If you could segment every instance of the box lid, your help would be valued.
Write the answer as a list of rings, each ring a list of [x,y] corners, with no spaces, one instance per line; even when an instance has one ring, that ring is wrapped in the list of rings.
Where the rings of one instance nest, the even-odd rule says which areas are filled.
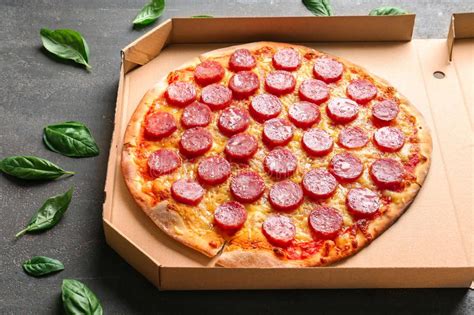
[[[415,18],[414,14],[393,16],[341,16],[319,17],[220,17],[204,19],[196,18],[175,18],[167,20],[123,49],[123,57],[126,73],[138,66],[146,64],[160,53],[164,46],[172,44],[219,43],[231,42],[235,43],[267,40],[271,41],[292,42],[362,42],[389,41],[410,41],[413,33]],[[281,25],[286,25],[282,29]]]

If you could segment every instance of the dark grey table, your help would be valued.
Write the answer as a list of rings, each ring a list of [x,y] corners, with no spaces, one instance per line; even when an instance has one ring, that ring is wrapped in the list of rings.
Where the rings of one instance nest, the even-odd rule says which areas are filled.
[[[68,169],[77,171],[77,175],[67,179],[45,183],[28,183],[0,175],[0,314],[40,314],[61,313],[60,287],[63,277],[80,279],[93,289],[101,300],[107,314],[183,313],[189,311],[225,313],[348,313],[437,313],[473,313],[474,293],[466,289],[412,290],[313,290],[206,292],[159,292],[106,245],[102,231],[101,214],[104,197],[103,191],[109,147],[112,132],[120,58],[120,49],[145,32],[132,30],[130,22],[146,0],[0,0],[0,158],[11,155],[37,155],[48,159]],[[333,1],[335,15],[366,14],[375,6],[391,4],[397,5],[417,14],[415,37],[428,38],[445,38],[451,12],[474,11],[473,0],[445,1],[340,1]],[[233,15],[284,15],[288,16],[311,15],[298,0],[246,0],[234,1],[212,0],[169,0],[162,21],[169,17],[205,14],[217,16]],[[84,159],[72,159],[47,151],[41,141],[42,127],[47,124],[65,120],[79,120],[89,125],[101,149],[100,157]],[[40,27],[77,29],[85,36],[91,49],[91,63],[93,68],[90,73],[69,63],[64,64],[45,54],[41,47],[39,32]],[[53,229],[40,235],[27,235],[15,241],[13,237],[45,199],[52,195],[66,191],[71,186],[75,187],[73,202],[61,223]],[[67,267],[62,273],[37,280],[24,274],[20,262],[34,255],[45,255],[61,259]]]

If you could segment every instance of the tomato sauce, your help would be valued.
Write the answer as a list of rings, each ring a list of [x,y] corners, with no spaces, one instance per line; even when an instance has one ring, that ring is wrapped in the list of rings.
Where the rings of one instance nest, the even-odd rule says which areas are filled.
[[[298,260],[305,259],[312,256],[317,253],[322,246],[324,241],[320,240],[318,241],[311,241],[307,242],[293,243],[284,249],[286,253],[286,258],[294,260]]]
[[[412,173],[414,173],[415,170],[417,165],[421,162],[420,157],[418,152],[415,153],[410,155],[408,160],[404,165],[407,172]]]

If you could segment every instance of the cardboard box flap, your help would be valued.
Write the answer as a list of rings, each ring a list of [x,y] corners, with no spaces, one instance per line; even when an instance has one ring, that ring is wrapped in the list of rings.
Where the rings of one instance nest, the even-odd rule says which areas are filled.
[[[452,19],[454,22],[455,32],[455,36],[457,39],[468,38],[474,38],[474,12],[470,12],[472,13],[454,13]]]
[[[320,17],[221,17],[205,19],[195,18],[175,18],[167,20],[123,49],[123,59],[125,74],[138,66],[144,65],[157,56],[167,44],[220,43],[230,42],[234,43],[266,40],[288,42],[310,42],[367,41],[410,41],[412,37],[415,18],[414,14],[394,16],[342,16]],[[281,25],[287,25],[283,29]]]
[[[474,13],[454,13],[451,18],[447,41],[448,47],[449,57],[449,61],[452,61],[454,43],[455,39],[474,39]]]
[[[458,14],[453,14],[450,27],[450,31],[448,37],[448,46],[449,58],[456,70],[456,74],[463,93],[464,101],[471,129],[474,130],[474,54],[474,13],[456,13]]]
[[[170,35],[173,27],[172,20],[168,19],[149,32],[139,38],[127,46],[122,51],[122,60],[124,67],[125,74],[138,66],[145,65],[159,54],[163,48],[170,42]]]
[[[473,221],[473,176],[472,128],[467,110],[466,98],[461,86],[461,81],[455,63],[446,63],[448,52],[439,45],[441,40],[430,40],[422,43],[418,49],[419,60],[423,75],[426,92],[430,105],[436,132],[432,136],[437,136],[437,140],[441,154],[441,162],[445,170],[447,185],[444,184],[451,198],[455,212],[457,224],[461,233],[465,255],[469,265],[473,266],[473,241],[472,232],[474,228]],[[463,67],[472,67],[472,61],[464,60]],[[436,77],[433,73],[443,73],[444,77]],[[438,55],[430,53],[430,51],[439,51]],[[442,229],[440,233],[446,233]]]
[[[292,42],[309,42],[370,41],[410,41],[412,36],[415,18],[415,14],[395,16],[358,16],[302,17],[238,17],[203,19],[183,18],[173,18],[173,37],[172,42],[176,44],[183,43],[214,43],[231,42],[235,43],[267,40],[271,41]]]

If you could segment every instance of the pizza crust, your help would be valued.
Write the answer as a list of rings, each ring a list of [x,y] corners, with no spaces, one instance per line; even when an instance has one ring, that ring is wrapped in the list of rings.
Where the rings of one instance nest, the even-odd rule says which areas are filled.
[[[275,49],[278,49],[290,47],[297,48],[301,50],[312,50],[309,48],[304,46],[287,44],[286,43],[270,42],[260,41],[262,42],[256,42],[236,45],[214,50],[200,55],[199,58],[202,61],[209,59],[218,58],[231,55],[235,50],[240,49],[247,49],[251,51],[260,49],[264,47],[271,47]]]
[[[280,258],[270,250],[262,249],[255,249],[243,250],[239,249],[227,251],[226,247],[217,260],[217,264],[227,267],[280,267],[293,268],[306,267],[325,266],[333,264],[345,258],[352,256],[369,244],[370,240],[364,236],[364,235],[359,229],[355,234],[353,239],[346,241],[339,237],[335,240],[326,241],[323,245],[325,254],[317,253],[306,259],[292,260],[285,260]],[[335,245],[335,241],[339,243],[337,247],[345,247],[345,251],[338,250]]]
[[[218,265],[229,267],[298,267],[321,266],[330,264],[353,255],[369,244],[393,224],[401,216],[411,203],[420,189],[427,175],[431,161],[432,141],[429,129],[420,113],[404,96],[398,94],[403,103],[408,104],[409,112],[416,118],[419,138],[420,153],[427,159],[415,168],[416,181],[398,195],[402,202],[396,203],[390,203],[386,210],[381,215],[364,226],[359,225],[353,233],[353,238],[346,239],[343,234],[333,241],[325,241],[324,245],[326,249],[323,257],[320,252],[306,259],[294,260],[281,259],[270,249],[241,249],[225,244],[214,249],[208,244],[213,240],[202,237],[198,237],[189,230],[179,212],[170,208],[168,202],[164,201],[157,204],[153,204],[153,198],[142,191],[139,171],[137,165],[134,161],[134,148],[137,143],[146,114],[156,99],[164,93],[168,85],[166,77],[144,96],[134,113],[126,130],[122,155],[122,169],[124,177],[131,194],[143,210],[161,230],[176,240],[211,257],[220,254],[216,261]],[[206,59],[221,58],[227,58],[235,49],[245,48],[251,50],[257,50],[267,46],[276,49],[287,47],[292,47],[304,52],[315,52],[315,50],[303,46],[269,42],[258,42],[228,47],[205,53],[181,66],[177,70],[195,66]],[[347,67],[356,67],[369,74],[377,81],[389,86],[389,83],[366,70],[345,60],[328,54],[331,57],[342,63]]]

